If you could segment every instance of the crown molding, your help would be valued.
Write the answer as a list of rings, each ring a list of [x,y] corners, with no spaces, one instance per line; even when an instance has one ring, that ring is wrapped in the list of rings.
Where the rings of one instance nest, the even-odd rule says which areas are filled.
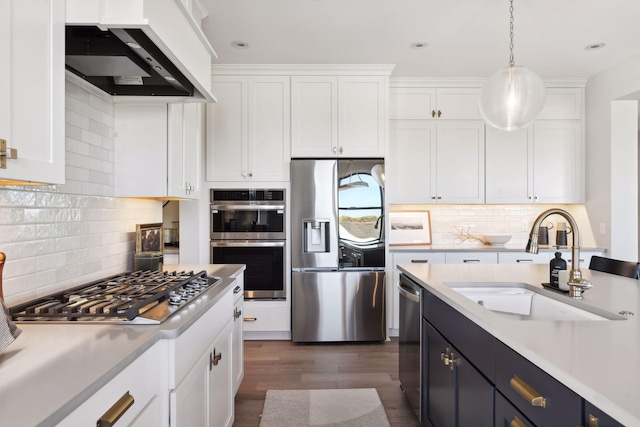
[[[395,64],[213,64],[211,68],[211,72],[213,76],[228,75],[348,75],[371,76],[389,76],[395,67]]]
[[[389,88],[410,87],[464,87],[482,87],[487,78],[457,78],[435,77],[389,77]],[[587,78],[544,78],[543,82],[547,88],[559,87],[566,88],[570,87],[583,88],[586,86]]]

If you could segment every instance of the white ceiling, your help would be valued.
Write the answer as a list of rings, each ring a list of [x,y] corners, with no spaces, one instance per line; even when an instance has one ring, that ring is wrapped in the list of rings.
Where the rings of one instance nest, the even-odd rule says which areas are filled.
[[[204,31],[218,55],[217,64],[397,64],[392,76],[439,77],[487,77],[495,71],[508,65],[509,21],[509,0],[201,0],[210,13],[202,22]],[[534,71],[544,78],[563,77],[589,77],[640,52],[640,0],[514,0],[515,29],[514,48],[515,62]],[[236,39],[250,44],[248,49],[234,49],[231,44]],[[607,43],[603,50],[585,51],[586,46],[595,43]],[[410,49],[412,42],[425,42],[429,45],[423,50]]]

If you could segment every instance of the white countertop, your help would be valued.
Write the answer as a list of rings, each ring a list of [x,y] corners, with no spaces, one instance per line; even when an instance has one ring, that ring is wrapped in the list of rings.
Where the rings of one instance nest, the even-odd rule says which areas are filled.
[[[475,323],[585,399],[599,408],[624,425],[640,426],[640,281],[619,276],[582,269],[583,277],[593,282],[593,288],[585,292],[583,303],[614,313],[626,310],[636,314],[626,320],[584,321],[527,321],[507,319],[473,302],[444,284],[450,282],[514,281],[527,283],[542,288],[540,283],[548,281],[549,271],[547,265],[489,265],[401,264],[398,268],[422,284],[430,291]]]
[[[425,245],[391,245],[389,248],[390,252],[475,252],[480,251],[503,252],[525,252],[525,244],[520,244],[508,243],[504,245],[466,244],[453,244],[443,245],[439,244]],[[556,246],[539,246],[539,252],[554,252],[558,250]],[[581,250],[590,251],[599,251],[606,252],[606,248],[588,247],[581,246]],[[571,251],[571,246],[560,246],[560,251]]]
[[[174,338],[185,330],[217,301],[220,294],[234,282],[228,278],[236,276],[245,269],[244,265],[212,265],[164,265],[164,271],[198,271],[206,270],[208,274],[223,277],[223,283],[203,294],[177,315],[158,325],[131,325],[18,323],[23,332],[15,342],[0,353],[0,426],[50,426],[61,420],[157,341],[166,338]]]

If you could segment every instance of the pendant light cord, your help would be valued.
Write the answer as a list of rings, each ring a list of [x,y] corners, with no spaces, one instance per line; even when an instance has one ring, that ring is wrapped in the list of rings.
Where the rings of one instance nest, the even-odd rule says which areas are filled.
[[[514,27],[513,5],[513,0],[510,0],[510,6],[509,10],[510,14],[510,38],[509,51],[510,49],[509,64],[512,69],[513,68],[515,64],[514,60],[513,49]]]

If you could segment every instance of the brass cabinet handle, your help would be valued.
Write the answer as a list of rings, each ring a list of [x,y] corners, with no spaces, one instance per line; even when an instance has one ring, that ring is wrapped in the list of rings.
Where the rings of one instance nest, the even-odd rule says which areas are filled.
[[[432,110],[431,114],[434,119],[436,115],[436,111],[434,110]]]
[[[514,416],[513,420],[510,423],[510,427],[527,427],[523,421],[517,416]]]
[[[437,117],[440,118],[442,113],[441,112],[439,109],[437,112]]]
[[[516,375],[510,380],[510,386],[521,396],[530,403],[531,406],[534,406],[546,408],[546,398],[541,395],[534,389],[523,380]]]
[[[246,322],[253,322],[257,321],[257,318],[255,317],[245,317],[243,320]]]
[[[97,421],[97,427],[112,427],[121,417],[133,404],[135,400],[128,390],[123,396],[100,417]]]
[[[590,413],[588,415],[588,427],[599,427],[599,423],[598,418],[594,415]]]
[[[6,140],[0,139],[0,169],[6,169],[6,159],[18,159],[18,154],[17,149],[11,148],[6,148]]]

